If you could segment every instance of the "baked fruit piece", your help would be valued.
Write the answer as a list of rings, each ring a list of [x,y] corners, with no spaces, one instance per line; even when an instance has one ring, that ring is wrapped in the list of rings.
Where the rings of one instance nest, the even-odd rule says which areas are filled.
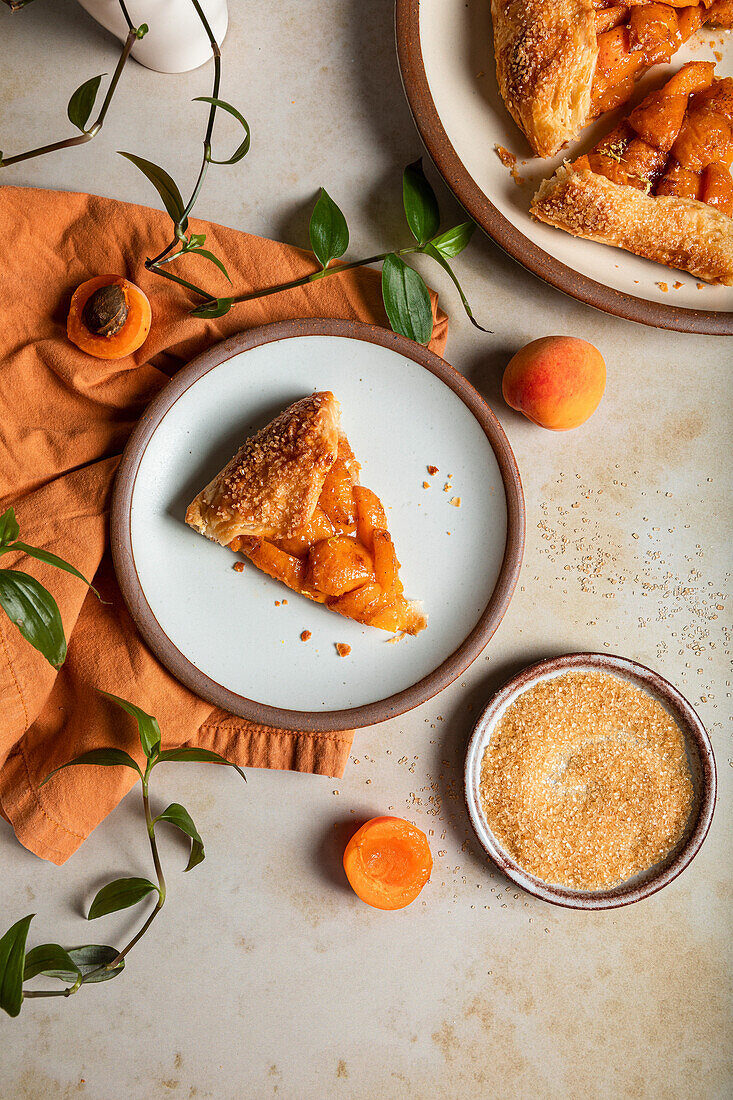
[[[577,136],[580,129],[593,118],[628,101],[636,80],[654,64],[667,63],[676,51],[704,22],[729,29],[733,24],[733,0],[702,0],[698,4],[683,0],[655,2],[648,0],[627,0],[623,4],[612,0],[491,0],[498,85],[508,109],[538,156],[553,156],[563,144]]]
[[[709,282],[733,286],[733,182],[729,171],[733,157],[733,78],[715,79],[713,63],[688,63],[659,90],[651,92],[615,130],[597,144],[591,152],[560,168],[552,179],[544,181],[531,204],[533,217],[580,237],[621,247],[635,254],[690,273]]]
[[[246,556],[258,568],[295,591],[353,620],[395,633],[418,634],[428,623],[418,604],[405,599],[399,575],[399,565],[380,498],[357,482],[360,468],[340,427],[340,406],[332,393],[326,390],[297,401],[245,443],[227,465],[187,508],[186,522],[203,535]]]

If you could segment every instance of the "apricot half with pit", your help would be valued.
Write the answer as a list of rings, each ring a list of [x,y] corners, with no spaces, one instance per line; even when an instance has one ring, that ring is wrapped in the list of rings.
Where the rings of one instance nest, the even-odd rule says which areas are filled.
[[[577,427],[586,421],[598,407],[604,391],[606,379],[605,363],[598,349],[583,339],[565,336],[548,336],[533,341],[519,350],[508,363],[503,376],[502,391],[506,403],[538,425],[550,430],[561,431]]]
[[[79,286],[72,296],[67,322],[67,334],[70,340],[86,353],[102,359],[119,359],[131,354],[143,344],[150,329],[152,314],[148,298],[140,288],[122,276],[106,275],[88,280]]]

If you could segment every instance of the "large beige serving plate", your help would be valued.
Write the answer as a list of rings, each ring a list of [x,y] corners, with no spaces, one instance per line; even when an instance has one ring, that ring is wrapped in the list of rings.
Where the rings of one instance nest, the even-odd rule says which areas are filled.
[[[489,0],[396,0],[397,49],[407,98],[426,147],[444,179],[474,220],[506,251],[536,275],[574,297],[607,312],[653,326],[709,334],[733,334],[733,288],[705,286],[691,276],[647,261],[615,248],[574,238],[559,230],[534,222],[529,215],[530,201],[541,180],[551,175],[563,159],[589,147],[612,123],[616,116],[607,117],[583,132],[580,140],[551,160],[536,159],[506,110],[496,85]],[[730,33],[704,32],[675,55],[673,67],[658,67],[639,83],[636,99],[684,62],[692,59],[717,60],[717,72],[729,76],[733,70],[733,49]],[[496,144],[517,156],[516,173],[524,182],[519,185],[495,153]]]

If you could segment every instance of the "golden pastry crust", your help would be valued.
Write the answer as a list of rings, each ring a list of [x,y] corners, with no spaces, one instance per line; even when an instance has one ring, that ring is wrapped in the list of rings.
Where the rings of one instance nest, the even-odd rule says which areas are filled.
[[[236,537],[287,538],[310,521],[327,474],[338,456],[340,407],[333,394],[326,390],[296,401],[257,434],[247,440],[227,465],[191,503],[186,511],[186,523],[207,537],[226,546]]]
[[[623,248],[637,255],[671,267],[680,269],[713,284],[733,285],[733,219],[709,205],[694,199],[672,196],[651,196],[633,187],[614,183],[603,176],[586,169],[576,171],[566,164],[549,180],[544,181],[532,201],[531,214],[537,219],[583,238]]]
[[[592,84],[598,53],[593,7],[590,0],[492,0],[492,16],[498,85],[507,107],[537,155],[549,158],[566,142],[575,137],[586,121],[590,110]]]

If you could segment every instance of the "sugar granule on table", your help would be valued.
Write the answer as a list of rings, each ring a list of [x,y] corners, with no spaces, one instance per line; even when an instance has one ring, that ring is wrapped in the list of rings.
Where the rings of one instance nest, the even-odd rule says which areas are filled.
[[[544,881],[586,890],[608,888],[653,865],[672,849],[683,834],[694,796],[681,730],[659,702],[627,680],[603,672],[577,672],[542,681],[519,696],[505,712],[486,749],[481,765],[480,794],[487,820],[497,839],[520,865]]]

